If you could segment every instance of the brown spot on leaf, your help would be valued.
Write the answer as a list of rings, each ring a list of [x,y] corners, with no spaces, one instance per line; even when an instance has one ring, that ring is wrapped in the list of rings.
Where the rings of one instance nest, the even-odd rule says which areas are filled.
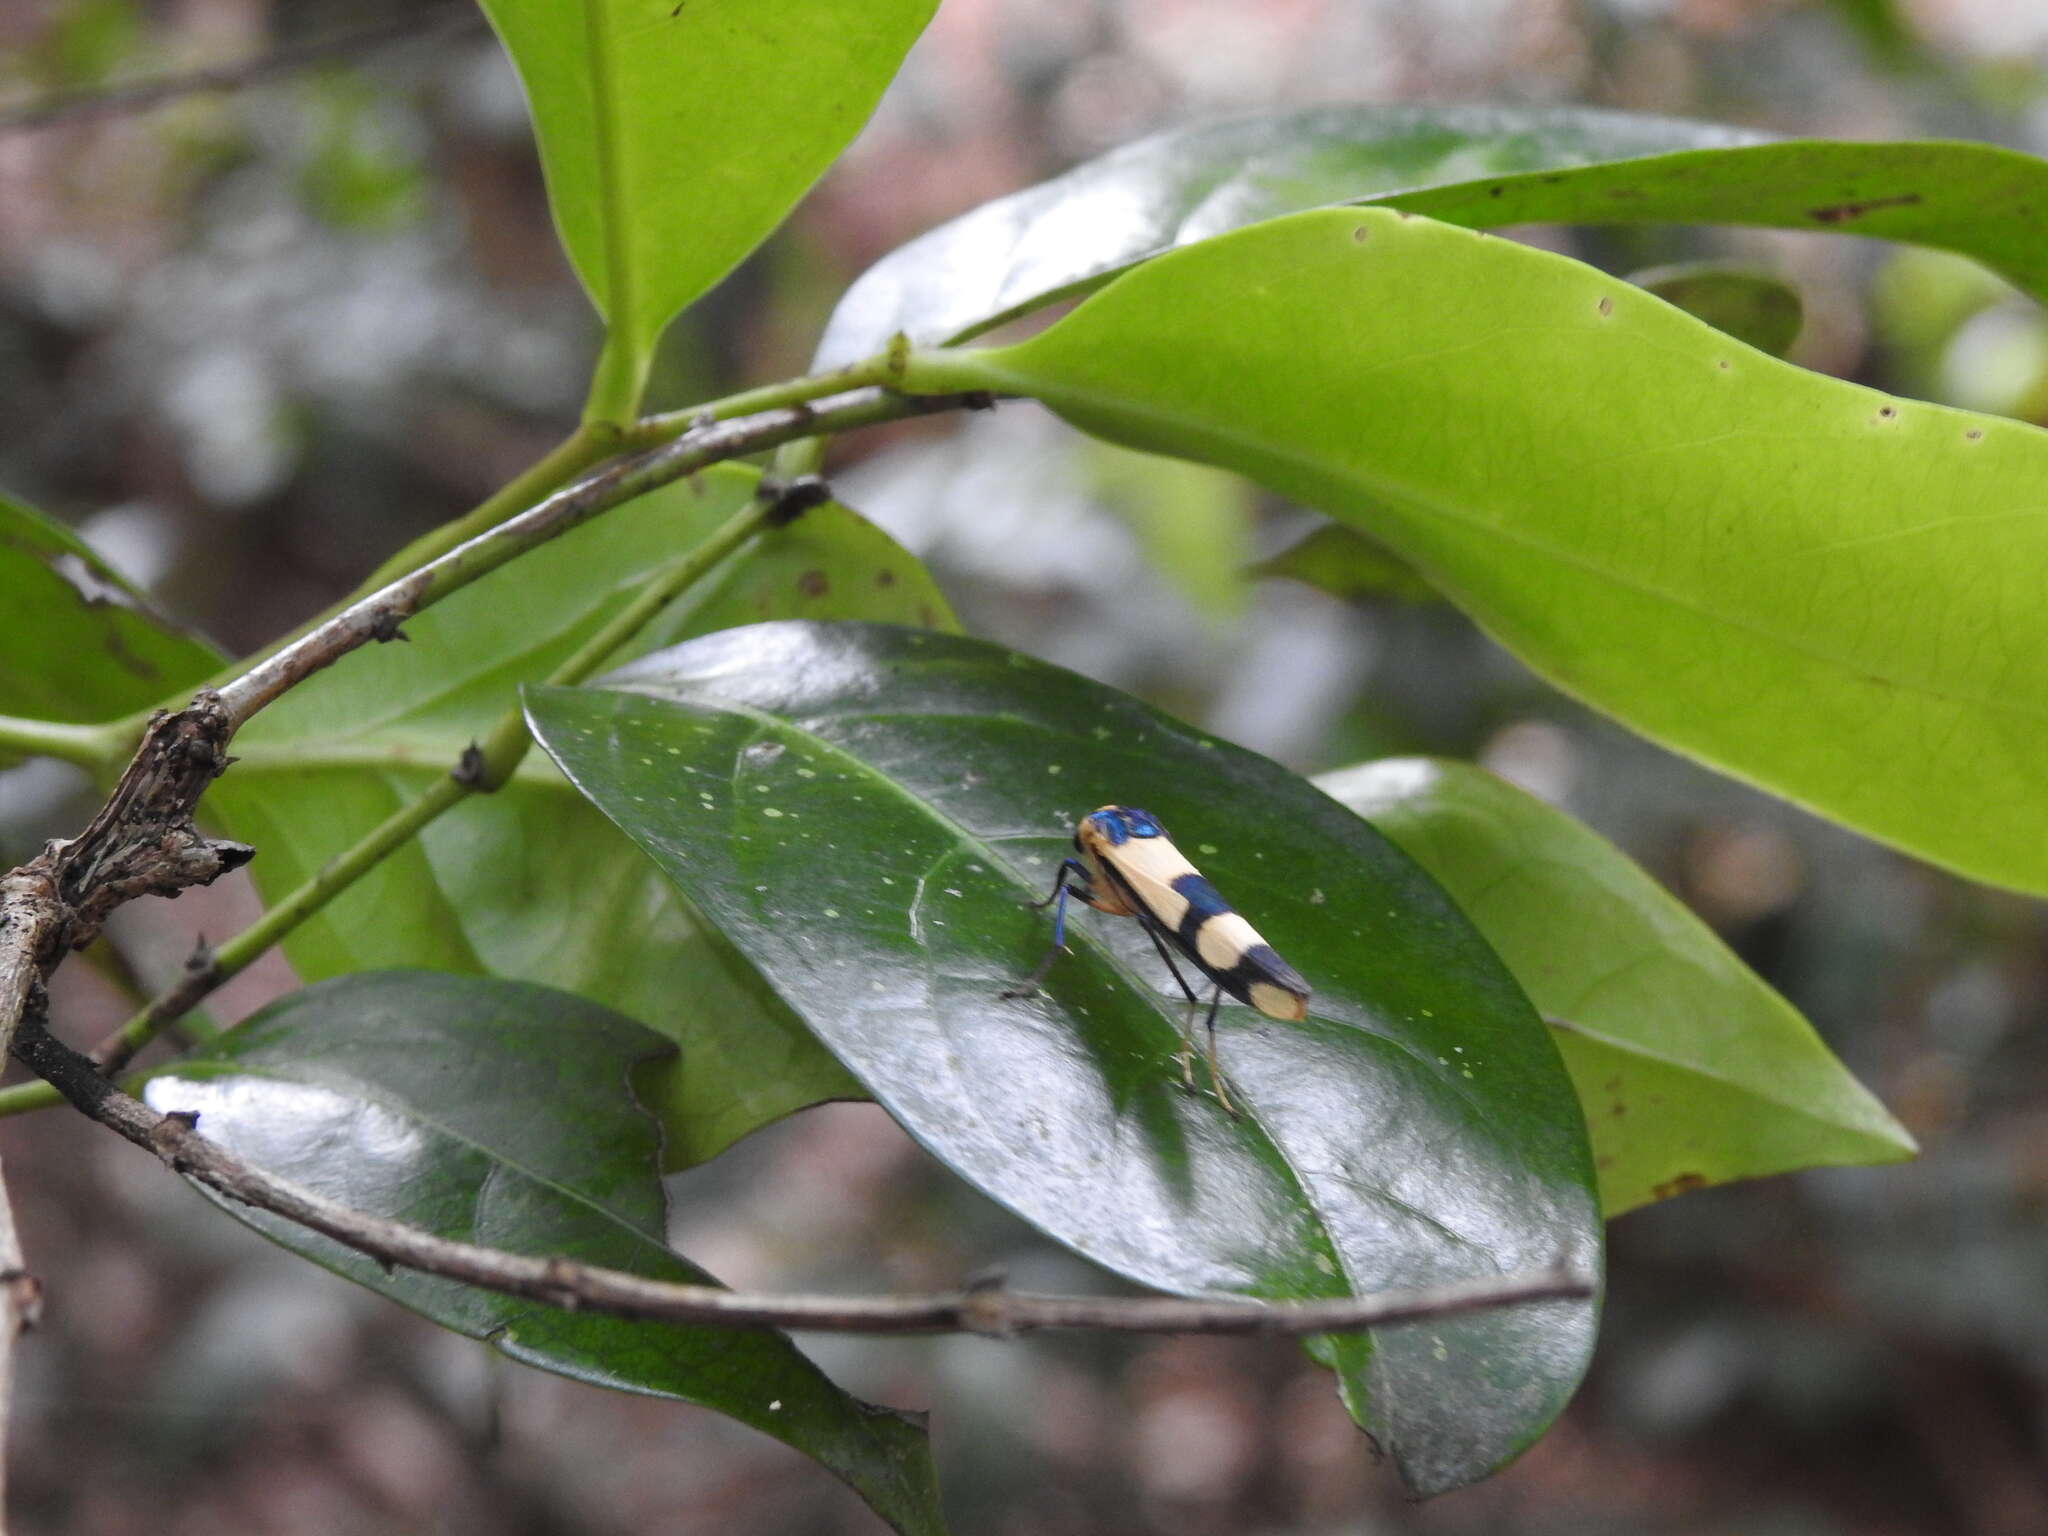
[[[1982,429],[1977,429],[1973,428],[1968,430],[1963,434],[1966,441],[1975,442],[1981,440],[1984,435]]]
[[[1660,1199],[1666,1199],[1678,1194],[1703,1187],[1709,1182],[1703,1174],[1695,1172],[1687,1172],[1677,1175],[1672,1179],[1653,1186],[1653,1194]]]
[[[893,570],[886,568],[876,570],[874,577],[875,586],[885,589],[891,587],[896,583],[897,577]]]
[[[1923,199],[1919,193],[1905,193],[1890,197],[1858,202],[1847,202],[1808,210],[1808,217],[1821,224],[1839,224],[1853,221],[1870,212],[1887,208],[1918,205]]]
[[[799,574],[796,585],[800,594],[807,598],[821,598],[830,590],[829,579],[824,571],[812,567]]]
[[[1598,301],[1597,310],[1603,317],[1611,315],[1613,308],[1613,301],[1611,296],[1604,296]]]
[[[1356,226],[1352,234],[1353,241],[1357,243],[1365,243],[1369,238],[1370,230],[1368,226]]]

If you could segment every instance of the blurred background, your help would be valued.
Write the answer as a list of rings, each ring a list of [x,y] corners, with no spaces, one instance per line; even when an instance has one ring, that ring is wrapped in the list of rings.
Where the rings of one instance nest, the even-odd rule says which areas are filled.
[[[972,629],[1118,684],[1305,771],[1405,751],[1471,756],[1595,824],[1676,889],[1799,1007],[1926,1146],[1920,1162],[1696,1193],[1614,1224],[1611,1306],[1593,1376],[1560,1426],[1487,1485],[1412,1507],[1343,1416],[1324,1376],[1286,1345],[1209,1341],[809,1342],[830,1371],[864,1396],[930,1411],[951,1509],[962,1532],[1748,1536],[2035,1536],[2048,1531],[2048,935],[2039,904],[1957,882],[1667,756],[1558,698],[1443,606],[1374,594],[1350,602],[1243,572],[1313,520],[1214,473],[1100,448],[1023,405],[847,448],[834,483],[932,563]],[[401,0],[0,0],[0,487],[65,519],[166,607],[239,651],[338,596],[405,539],[465,509],[558,439],[579,410],[596,328],[551,232],[517,82],[470,5]],[[875,1532],[854,1496],[790,1451],[716,1417],[525,1372],[263,1244],[104,1133],[53,1114],[0,1124],[0,1151],[49,1312],[23,1353],[10,1442],[10,1503],[21,1532]],[[1321,102],[1587,103],[1836,137],[1962,136],[2048,153],[2048,6],[2013,0],[948,0],[865,137],[777,237],[671,331],[650,403],[665,408],[800,371],[834,298],[867,263],[940,220],[1151,130],[1216,115]],[[676,1244],[736,1286],[942,1288],[995,1263],[1022,1287],[1087,1289],[1101,1280],[932,1165],[871,1105],[804,1113],[674,1183]],[[2048,330],[2040,311],[1962,260],[1831,236],[1650,229],[1526,234],[1622,273],[1699,257],[1734,258],[1790,283],[1805,303],[1797,362],[1902,392],[2048,422]],[[228,885],[141,911],[61,978],[55,1017],[89,1040],[172,973],[196,932],[230,933],[254,898]],[[89,809],[77,775],[35,764],[0,773],[0,849],[11,863]],[[290,983],[272,963],[221,997],[229,1019]],[[153,90],[147,83],[202,70],[235,76],[236,90]]]

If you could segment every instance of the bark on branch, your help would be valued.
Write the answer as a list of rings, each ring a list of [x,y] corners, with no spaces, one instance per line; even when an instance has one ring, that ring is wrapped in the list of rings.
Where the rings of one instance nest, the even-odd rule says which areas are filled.
[[[247,862],[254,850],[243,844],[203,837],[192,821],[193,810],[206,785],[228,765],[224,749],[232,726],[216,695],[202,694],[187,709],[154,717],[141,746],[92,822],[75,838],[51,841],[37,857],[0,878],[0,1049],[19,1020],[39,1013],[42,982],[66,952],[92,941],[111,911],[126,901],[145,894],[174,896],[189,886],[207,884]]]
[[[229,1198],[316,1231],[378,1261],[571,1310],[684,1325],[882,1333],[968,1332],[998,1336],[1045,1329],[1186,1333],[1300,1335],[1376,1327],[1517,1303],[1585,1297],[1595,1290],[1592,1280],[1558,1270],[1339,1300],[1265,1304],[1250,1301],[1041,1295],[982,1286],[946,1294],[866,1297],[755,1295],[657,1280],[559,1257],[534,1257],[451,1240],[347,1206],[247,1163],[197,1131],[197,1115],[157,1112],[110,1083],[91,1064],[30,1020],[17,1035],[15,1053],[81,1110],[186,1176]]]

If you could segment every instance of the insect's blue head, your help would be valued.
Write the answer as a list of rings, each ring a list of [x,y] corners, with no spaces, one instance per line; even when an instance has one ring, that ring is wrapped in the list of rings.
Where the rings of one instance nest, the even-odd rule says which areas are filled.
[[[1130,839],[1164,837],[1163,828],[1150,813],[1136,808],[1112,805],[1103,807],[1085,817],[1084,822],[1114,847]]]

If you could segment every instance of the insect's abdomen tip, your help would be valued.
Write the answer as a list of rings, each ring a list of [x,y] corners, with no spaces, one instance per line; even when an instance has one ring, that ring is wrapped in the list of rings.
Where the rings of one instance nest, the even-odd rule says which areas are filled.
[[[1306,1018],[1310,994],[1307,990],[1295,991],[1266,982],[1254,981],[1249,988],[1249,1000],[1256,1009],[1269,1017],[1284,1021],[1298,1022]]]

